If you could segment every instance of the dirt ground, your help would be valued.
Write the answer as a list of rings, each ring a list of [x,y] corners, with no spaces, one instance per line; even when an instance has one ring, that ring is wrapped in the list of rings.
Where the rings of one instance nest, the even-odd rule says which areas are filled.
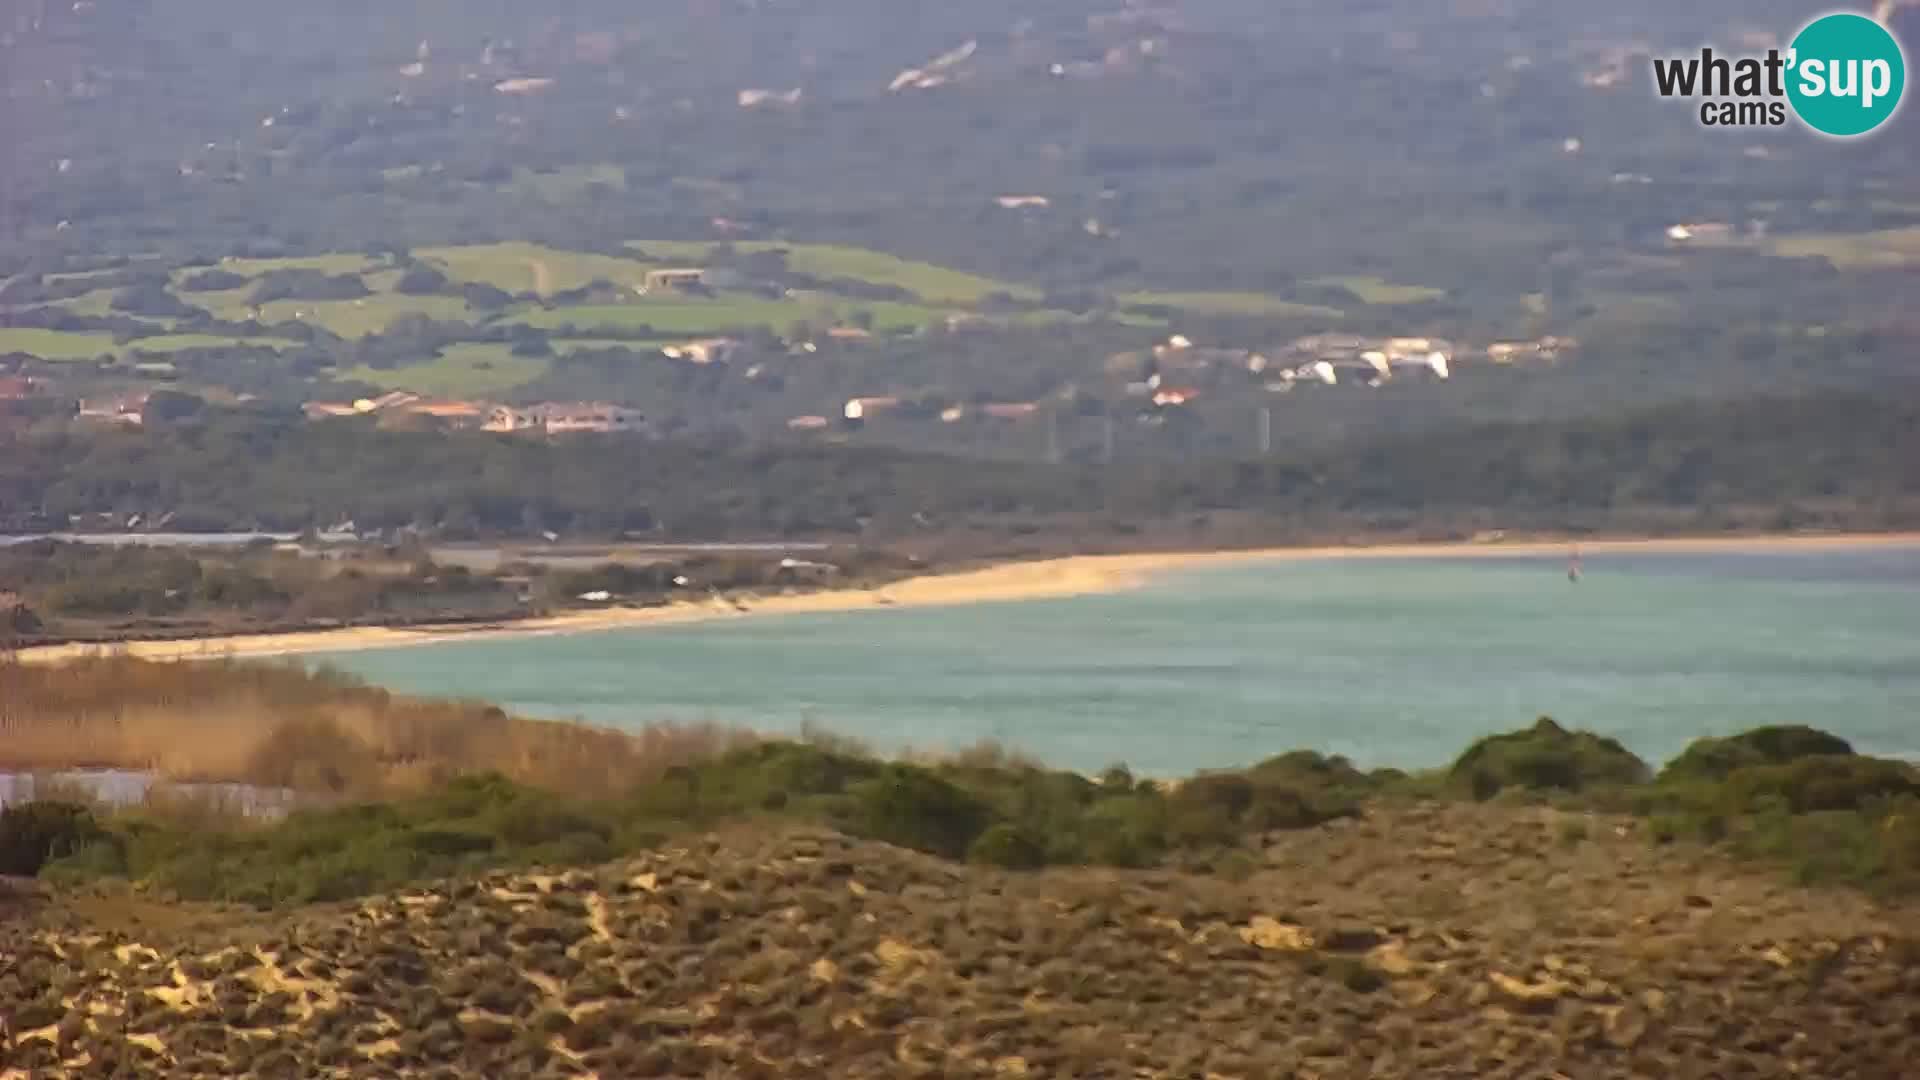
[[[1243,881],[1168,872],[1063,871],[1017,874],[971,868],[811,829],[731,829],[621,864],[548,876],[504,873],[341,907],[269,916],[208,909],[191,915],[152,899],[72,896],[0,902],[0,1008],[12,1030],[0,1047],[0,1077],[185,1076],[797,1077],[1566,1078],[1903,1077],[1920,1057],[1920,907],[1878,905],[1855,893],[1800,890],[1766,869],[1736,866],[1693,847],[1655,845],[1627,819],[1488,805],[1379,805],[1360,820],[1268,837]]]

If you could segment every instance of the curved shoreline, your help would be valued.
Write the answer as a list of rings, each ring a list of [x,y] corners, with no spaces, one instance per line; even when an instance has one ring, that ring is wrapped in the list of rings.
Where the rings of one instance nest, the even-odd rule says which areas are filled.
[[[650,607],[575,611],[484,626],[431,623],[409,628],[367,627],[231,635],[110,645],[86,644],[51,645],[19,650],[21,661],[46,664],[105,652],[159,660],[258,658],[418,646],[442,642],[555,635],[694,623],[727,618],[1053,599],[1118,592],[1136,588],[1169,571],[1235,563],[1324,559],[1543,557],[1567,554],[1574,541],[1470,542],[1083,555],[999,564],[975,570],[928,574],[868,589],[831,589],[808,593],[720,598]],[[1825,536],[1578,540],[1582,554],[1688,552],[1768,552],[1920,545],[1920,534],[1850,534]]]

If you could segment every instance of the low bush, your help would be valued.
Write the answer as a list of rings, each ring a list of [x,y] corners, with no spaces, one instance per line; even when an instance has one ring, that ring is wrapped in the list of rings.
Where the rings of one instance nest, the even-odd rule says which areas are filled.
[[[1912,889],[1920,868],[1920,778],[1910,766],[1853,754],[1842,741],[1808,728],[1774,728],[1698,743],[1650,784],[1646,765],[1615,741],[1541,720],[1529,729],[1479,740],[1443,774],[1364,773],[1344,759],[1302,751],[1164,786],[1113,767],[1094,780],[985,747],[948,760],[882,761],[844,740],[756,741],[706,729],[663,729],[640,737],[514,720],[498,710],[400,699],[338,679],[278,667],[217,664],[167,667],[104,657],[92,666],[114,683],[113,700],[133,695],[204,713],[205,684],[278,718],[239,747],[238,768],[258,782],[332,794],[331,807],[309,807],[271,825],[219,814],[187,815],[156,802],[97,821],[81,807],[47,802],[0,813],[0,872],[141,879],[183,897],[271,905],[353,897],[488,868],[593,864],[658,847],[686,830],[751,818],[814,823],[938,856],[1013,869],[1069,864],[1147,867],[1170,862],[1242,878],[1259,867],[1244,851],[1248,837],[1355,816],[1369,797],[1427,798],[1549,792],[1590,809],[1623,806],[1643,816],[1656,841],[1701,840],[1792,866],[1804,879]],[[78,686],[79,671],[22,669],[12,720]],[[1586,827],[1570,820],[1557,839],[1568,847],[1587,839]],[[393,782],[402,766],[421,777],[405,788]],[[377,793],[387,801],[339,805]],[[242,733],[236,712],[224,734]],[[354,706],[322,711],[316,700]],[[514,776],[486,769],[509,762]]]
[[[1640,784],[1648,780],[1651,772],[1645,762],[1627,750],[1616,740],[1582,731],[1569,732],[1548,717],[1541,717],[1534,726],[1524,731],[1489,736],[1476,742],[1456,760],[1449,772],[1450,783],[1480,799],[1488,799],[1505,790],[1582,792],[1594,788]]]
[[[1802,758],[1852,755],[1853,748],[1844,739],[1810,727],[1790,725],[1764,727],[1724,738],[1707,738],[1694,741],[1676,758],[1661,770],[1658,778],[1663,781],[1724,780],[1737,769],[1758,765],[1783,764]]]
[[[89,808],[83,805],[60,801],[37,801],[0,809],[0,875],[35,876],[50,862],[86,848],[100,841],[106,835]]]
[[[1885,798],[1920,794],[1920,782],[1913,767],[1900,762],[1856,755],[1802,757],[1784,764],[1750,766],[1732,771],[1722,786],[1726,807],[1750,811],[1776,799],[1795,814],[1864,809]]]
[[[1046,864],[1046,852],[1043,843],[1020,827],[1009,823],[1002,822],[989,827],[968,847],[967,858],[969,862],[1018,870],[1034,869]]]
[[[956,859],[963,857],[992,821],[992,812],[982,800],[948,781],[924,769],[903,765],[890,765],[878,776],[858,782],[849,791],[850,798],[840,817],[856,834],[899,846]]]

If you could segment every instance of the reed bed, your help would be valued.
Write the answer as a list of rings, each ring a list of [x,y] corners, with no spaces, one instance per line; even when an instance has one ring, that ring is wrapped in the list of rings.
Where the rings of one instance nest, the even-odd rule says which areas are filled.
[[[368,686],[333,670],[311,670],[295,662],[158,662],[105,653],[54,666],[0,662],[0,772],[39,773],[71,769],[126,769],[177,783],[232,782],[327,795],[371,797],[422,790],[457,775],[493,770],[527,785],[589,797],[622,792],[667,770],[758,741],[754,734],[711,724],[661,724],[632,732],[516,717],[485,703],[411,698]]]

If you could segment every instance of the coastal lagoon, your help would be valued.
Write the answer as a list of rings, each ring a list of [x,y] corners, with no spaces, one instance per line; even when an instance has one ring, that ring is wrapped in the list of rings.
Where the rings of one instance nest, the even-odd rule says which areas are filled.
[[[1782,723],[1807,723],[1847,736],[1861,752],[1920,758],[1920,544],[1906,542],[1847,547],[1736,544],[1710,550],[1607,549],[1586,554],[1581,581],[1569,581],[1566,554],[1263,559],[1168,571],[1141,588],[1086,597],[844,612],[742,616],[699,623],[548,636],[478,638],[405,648],[309,656],[402,692],[489,699],[520,713],[629,727],[660,721],[709,721],[791,733],[808,723],[882,748],[955,748],[992,738],[1058,766],[1092,771],[1120,761],[1153,776],[1240,765],[1299,747],[1346,755],[1363,766],[1427,767],[1446,763],[1478,735],[1525,726],[1540,715],[1616,737],[1653,762],[1665,761],[1696,737]]]

